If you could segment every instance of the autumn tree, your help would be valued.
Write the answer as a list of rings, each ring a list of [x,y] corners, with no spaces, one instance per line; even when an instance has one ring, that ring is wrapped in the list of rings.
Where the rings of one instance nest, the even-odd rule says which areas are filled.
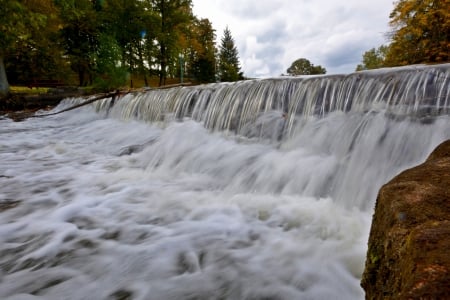
[[[60,32],[66,55],[68,56],[72,70],[77,73],[80,87],[92,84],[94,75],[95,55],[99,48],[99,38],[101,33],[100,22],[98,11],[100,8],[95,5],[96,1],[84,0],[73,1],[65,0],[61,0],[57,2],[61,10],[61,15],[63,19],[63,26]]]
[[[157,15],[159,20],[159,22],[156,28],[157,32],[155,41],[158,48],[157,62],[159,66],[159,85],[164,85],[166,80],[167,75],[171,68],[175,70],[174,65],[179,61],[179,55],[183,53],[183,48],[179,46],[180,36],[185,28],[191,21],[193,19],[192,8],[192,0],[152,0],[153,8]]]
[[[300,58],[296,60],[295,60],[287,70],[288,75],[294,76],[297,75],[309,75],[322,74],[326,74],[326,69],[319,65],[317,66],[313,65],[310,61],[304,58]]]
[[[356,71],[375,69],[384,67],[386,63],[385,64],[386,55],[388,50],[388,46],[384,45],[381,46],[377,48],[373,48],[367,51],[363,54],[362,64],[360,64],[356,67]]]
[[[155,29],[159,23],[158,16],[156,12],[152,10],[152,6],[151,1],[147,0],[145,1],[141,1],[142,5],[142,10],[139,17],[140,21],[142,27],[140,33],[140,39],[137,40],[136,46],[138,61],[138,68],[139,74],[143,76],[144,80],[145,86],[149,86],[147,75],[151,76],[158,73],[152,68],[156,63],[157,52],[157,48],[154,42],[156,39],[158,33]]]
[[[391,41],[386,57],[386,61],[388,65],[403,65],[421,63],[438,63],[450,61],[450,2],[447,0],[400,0],[395,3],[395,7],[390,16],[390,24],[392,31],[390,35]]]
[[[244,78],[240,69],[238,51],[235,45],[234,40],[228,27],[226,27],[222,38],[219,50],[219,57],[218,74],[220,81],[236,81]]]
[[[199,82],[214,82],[216,78],[215,77],[216,54],[215,39],[216,35],[211,23],[208,19],[195,20],[193,27],[193,36],[194,36],[192,44],[190,62],[190,70],[193,77]]]
[[[142,75],[147,86],[147,76],[158,75],[160,85],[164,85],[167,77],[174,78],[181,75],[182,70],[198,82],[211,82],[216,80],[216,70],[221,66],[222,80],[236,80],[242,78],[236,47],[229,31],[223,41],[222,63],[219,67],[216,61],[218,57],[215,42],[215,32],[210,21],[206,19],[197,19],[192,12],[192,0],[15,0],[0,0],[0,92],[4,95],[8,93],[9,85],[6,74],[16,83],[24,83],[32,79],[62,79],[69,84],[77,79],[80,86],[93,85],[107,89],[121,86],[125,76]]]
[[[60,50],[57,43],[52,47],[47,46],[54,43],[55,33],[59,24],[58,13],[51,0],[24,0],[20,1],[10,0],[0,0],[0,77],[0,96],[5,96],[9,91],[9,85],[6,70],[8,61],[14,60],[23,64],[19,65],[12,65],[16,68],[21,68],[23,74],[33,74],[57,68],[57,61],[61,56]]]
[[[25,7],[18,1],[4,0],[0,0],[0,18],[3,22],[0,22],[0,99],[9,93],[9,86],[4,63],[5,57],[13,46],[17,39],[20,33],[25,32],[25,25],[21,21],[25,12]]]

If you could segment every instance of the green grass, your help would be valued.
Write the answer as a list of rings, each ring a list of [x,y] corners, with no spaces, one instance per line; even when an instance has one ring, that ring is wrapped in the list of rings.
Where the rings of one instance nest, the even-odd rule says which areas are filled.
[[[13,93],[17,93],[34,94],[38,94],[47,93],[49,88],[42,87],[28,88],[30,87],[20,86],[10,86],[10,92]]]

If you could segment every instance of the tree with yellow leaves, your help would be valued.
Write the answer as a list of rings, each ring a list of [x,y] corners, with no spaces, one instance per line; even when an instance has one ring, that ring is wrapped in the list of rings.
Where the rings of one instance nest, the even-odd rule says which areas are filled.
[[[393,66],[423,63],[441,63],[450,61],[450,0],[401,0],[395,3],[395,7],[390,16],[390,24],[393,29],[390,35],[391,41],[385,62],[387,66]]]

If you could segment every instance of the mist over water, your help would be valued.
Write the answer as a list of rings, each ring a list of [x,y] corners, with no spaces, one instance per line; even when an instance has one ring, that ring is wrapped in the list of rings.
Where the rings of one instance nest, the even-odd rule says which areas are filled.
[[[306,88],[302,79],[272,80],[240,83],[235,85],[219,84],[127,95],[111,104],[111,98],[58,115],[16,123],[4,117],[0,122],[0,299],[271,299],[364,299],[359,283],[363,271],[368,233],[378,189],[400,171],[422,162],[435,146],[450,137],[448,66],[428,70],[444,74],[432,78],[384,72],[376,75],[387,79],[387,73],[394,79],[406,76],[404,93],[416,95],[393,103],[392,89],[376,81],[370,72],[365,80],[348,77],[336,87],[339,78],[308,79],[315,87]],[[69,99],[53,110],[58,111],[81,99]],[[344,95],[347,88],[357,92],[355,98]],[[444,85],[436,85],[436,77],[445,78]],[[385,92],[372,90],[373,84]]]

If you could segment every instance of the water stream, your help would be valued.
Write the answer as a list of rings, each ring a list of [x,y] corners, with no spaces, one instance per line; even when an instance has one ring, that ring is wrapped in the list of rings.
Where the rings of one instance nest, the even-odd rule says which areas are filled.
[[[418,66],[322,77],[265,79],[226,84],[214,84],[130,94],[118,99],[106,99],[62,114],[16,122],[6,118],[0,118],[0,297],[4,299],[302,299],[364,299],[359,283],[364,265],[368,233],[377,193],[380,187],[400,171],[422,162],[436,145],[450,137],[450,68],[449,64],[428,67]],[[59,111],[83,99],[67,99],[53,110]]]

